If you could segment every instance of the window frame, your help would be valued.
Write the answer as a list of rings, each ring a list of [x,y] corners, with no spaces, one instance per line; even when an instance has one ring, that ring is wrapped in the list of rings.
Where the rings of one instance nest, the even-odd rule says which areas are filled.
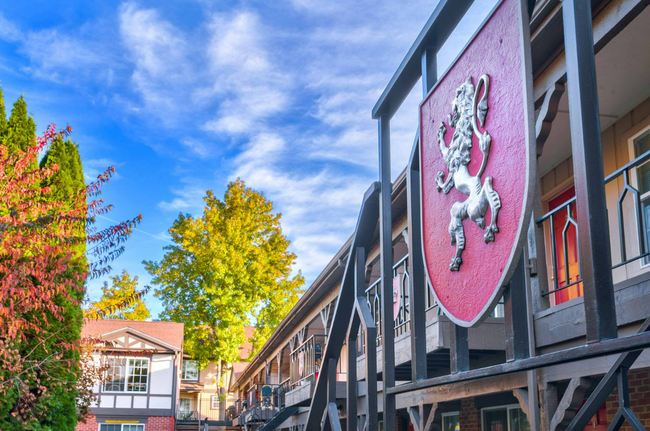
[[[505,405],[494,406],[482,408],[480,410],[481,421],[480,426],[480,431],[484,431],[484,412],[488,411],[501,410],[506,410],[507,422],[507,431],[511,431],[511,425],[510,410],[516,409],[523,410],[520,404],[509,404]]]
[[[99,423],[98,426],[98,431],[101,431],[102,427],[102,425],[120,425],[120,431],[124,431],[124,425],[135,425],[142,426],[142,427],[141,431],[146,431],[146,424],[140,423]]]
[[[453,416],[458,416],[458,424],[460,431],[462,431],[462,429],[460,429],[460,411],[449,411],[451,412],[446,412],[441,414],[441,419],[442,431],[446,430],[445,429],[445,418]]]
[[[185,360],[185,358],[182,362],[181,367],[181,380],[183,381],[194,382],[198,382],[200,379],[200,370],[198,365],[198,361],[194,360]],[[196,378],[186,378],[185,375],[186,370],[185,367],[185,363],[188,362],[193,362],[196,366]]]
[[[647,124],[628,138],[628,147],[630,155],[630,162],[642,154],[637,154],[637,150],[635,140],[646,133],[650,131],[650,124]],[[630,175],[631,184],[640,194],[639,185],[640,184],[639,177],[639,169],[640,167],[650,163],[648,160],[647,162],[635,167],[631,171],[632,175]],[[650,206],[650,191],[648,191],[639,195],[640,204],[643,210],[644,201],[648,201]],[[649,257],[639,259],[640,269],[646,269],[650,267],[650,257]],[[644,218],[642,221],[644,233],[646,232],[648,227]],[[646,246],[650,247],[650,243]]]
[[[210,400],[210,409],[213,410],[219,410],[220,404],[219,395],[211,395]],[[217,400],[216,407],[215,406],[215,399]]]
[[[124,378],[124,390],[106,390],[105,388],[107,383],[105,381],[101,386],[101,393],[112,394],[110,393],[119,394],[123,393],[136,394],[149,394],[149,388],[151,369],[151,359],[147,357],[123,356],[117,355],[110,355],[106,356],[106,360],[115,359],[126,359]],[[145,391],[138,391],[128,390],[129,381],[129,364],[131,360],[145,360],[147,364],[146,367],[147,372],[146,376]]]

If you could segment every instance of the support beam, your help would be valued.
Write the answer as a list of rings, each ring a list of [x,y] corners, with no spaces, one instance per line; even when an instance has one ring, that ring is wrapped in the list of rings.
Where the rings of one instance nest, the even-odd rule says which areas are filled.
[[[591,2],[579,0],[564,0],[562,5],[566,59],[572,149],[577,206],[580,270],[583,282],[587,343],[593,343],[617,337],[617,330],[612,272],[611,251],[607,216],[598,98],[592,23]]]
[[[441,413],[437,403],[428,404],[420,403],[416,406],[409,406],[407,409],[411,423],[416,431],[439,431],[439,424],[441,420]]]
[[[506,340],[506,361],[512,361],[530,357],[529,334],[528,321],[529,317],[526,299],[526,275],[525,260],[526,254],[524,251],[519,259],[514,273],[504,293],[505,324]]]
[[[320,314],[321,321],[323,325],[325,336],[329,335],[329,326],[330,314],[332,303],[330,302],[321,310],[319,314]]]
[[[570,382],[551,420],[550,427],[550,431],[565,431],[575,416],[577,412],[581,407],[583,403],[585,391],[591,386],[591,381],[589,378],[581,377],[574,377]]]
[[[537,157],[541,157],[543,151],[543,147],[551,131],[553,122],[557,114],[561,98],[565,90],[565,86],[556,82],[546,91],[535,126]]]
[[[419,409],[417,406],[411,406],[407,408],[407,409],[409,416],[410,422],[413,427],[415,431],[422,431],[422,426],[420,414]]]
[[[622,368],[630,368],[643,351],[641,349],[636,351],[629,351],[621,354],[604,377],[600,381],[578,413],[568,426],[567,431],[582,430],[588,425],[589,421],[596,413],[600,407],[606,400],[613,390],[617,383],[618,374],[618,370]],[[641,334],[650,331],[650,316],[644,322],[639,329],[637,334]]]
[[[426,349],[426,310],[427,288],[422,251],[420,193],[419,144],[419,130],[417,131],[407,170],[407,209],[409,224],[408,234],[410,295],[411,341],[411,360],[412,380],[424,380],[427,376]],[[431,45],[423,49],[421,57],[421,68],[423,97],[429,92],[437,80],[437,48]]]
[[[347,353],[348,372],[347,377],[347,396],[346,403],[347,424],[346,429],[351,430],[356,430],[358,425],[357,416],[358,391],[357,384],[357,342],[361,320],[355,306],[352,311],[351,323],[348,330]],[[355,276],[354,281],[356,297],[363,296],[365,289],[365,272],[366,262],[365,249],[360,247],[356,249],[355,272]]]
[[[550,431],[552,418],[557,410],[558,404],[558,399],[557,384],[544,381],[539,384],[540,400],[540,427],[541,431]]]
[[[420,381],[402,384],[398,386],[385,389],[388,394],[401,394],[416,390],[465,382],[491,377],[506,375],[526,371],[588,359],[649,348],[650,344],[650,333],[641,333],[604,341],[594,344],[582,345],[511,362],[489,366],[455,374],[430,378]]]
[[[441,410],[438,403],[428,404],[421,404],[419,405],[422,418],[423,417],[427,417],[426,421],[424,424],[422,431],[440,431],[441,427]]]
[[[282,371],[283,353],[284,349],[282,349],[277,353],[276,358],[276,359],[278,366],[278,384],[282,383],[283,379],[282,378]]]
[[[408,235],[409,259],[409,283],[411,330],[411,357],[412,381],[427,379],[426,338],[426,322],[427,286],[422,251],[420,196],[419,147],[419,131],[416,136],[407,172],[407,208],[409,224]]]
[[[393,272],[392,227],[392,192],[390,138],[390,118],[386,116],[381,116],[378,122],[379,134],[379,164],[381,189],[380,198],[380,252],[382,329],[381,329],[383,364],[383,407],[384,431],[395,431],[396,420],[395,397],[385,391],[395,386],[394,325],[392,281]]]
[[[529,393],[528,389],[516,388],[518,389],[513,390],[513,394],[517,400],[522,410],[527,417],[530,417],[531,410],[530,409],[529,397]]]
[[[470,367],[469,360],[469,351],[468,328],[462,327],[451,322],[450,323],[452,327],[450,332],[451,336],[450,343],[450,369],[452,374],[469,371]]]

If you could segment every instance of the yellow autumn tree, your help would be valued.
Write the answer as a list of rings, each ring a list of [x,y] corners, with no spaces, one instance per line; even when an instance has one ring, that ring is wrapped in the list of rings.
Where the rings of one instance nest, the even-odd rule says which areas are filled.
[[[261,193],[247,187],[240,179],[229,184],[223,200],[218,199],[212,191],[207,191],[202,217],[180,214],[169,231],[175,245],[166,247],[166,253],[161,262],[143,262],[152,276],[152,283],[157,286],[155,295],[164,303],[160,317],[185,324],[185,339],[184,350],[204,366],[211,360],[231,363],[239,360],[239,348],[246,340],[244,328],[253,323],[256,327],[253,347],[260,348],[280,321],[295,304],[303,290],[304,279],[301,274],[291,275],[296,256],[288,250],[290,243],[282,233],[281,215],[273,212],[273,204]]]
[[[111,286],[105,281],[102,290],[102,296],[100,300],[92,304],[88,309],[84,311],[85,316],[91,318],[100,316],[106,319],[119,319],[144,321],[150,317],[150,312],[144,301],[142,293],[137,290],[138,284],[138,276],[132,278],[126,270],[123,270],[121,275],[111,276]]]

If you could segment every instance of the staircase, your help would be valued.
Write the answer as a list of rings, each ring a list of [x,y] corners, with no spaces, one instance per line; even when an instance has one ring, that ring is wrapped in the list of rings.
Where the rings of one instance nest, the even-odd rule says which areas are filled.
[[[198,420],[178,420],[175,424],[175,431],[203,431],[202,427],[202,423],[200,425]]]
[[[280,411],[267,422],[256,431],[271,431],[282,424],[285,420],[298,411],[299,407],[295,406],[290,406],[292,407],[287,407]]]

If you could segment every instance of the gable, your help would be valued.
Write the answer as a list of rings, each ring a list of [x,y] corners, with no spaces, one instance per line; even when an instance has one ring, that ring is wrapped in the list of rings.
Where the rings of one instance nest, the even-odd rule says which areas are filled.
[[[113,348],[121,350],[148,350],[160,352],[174,352],[174,347],[154,338],[128,327],[126,327],[101,336],[102,339],[113,343]]]

